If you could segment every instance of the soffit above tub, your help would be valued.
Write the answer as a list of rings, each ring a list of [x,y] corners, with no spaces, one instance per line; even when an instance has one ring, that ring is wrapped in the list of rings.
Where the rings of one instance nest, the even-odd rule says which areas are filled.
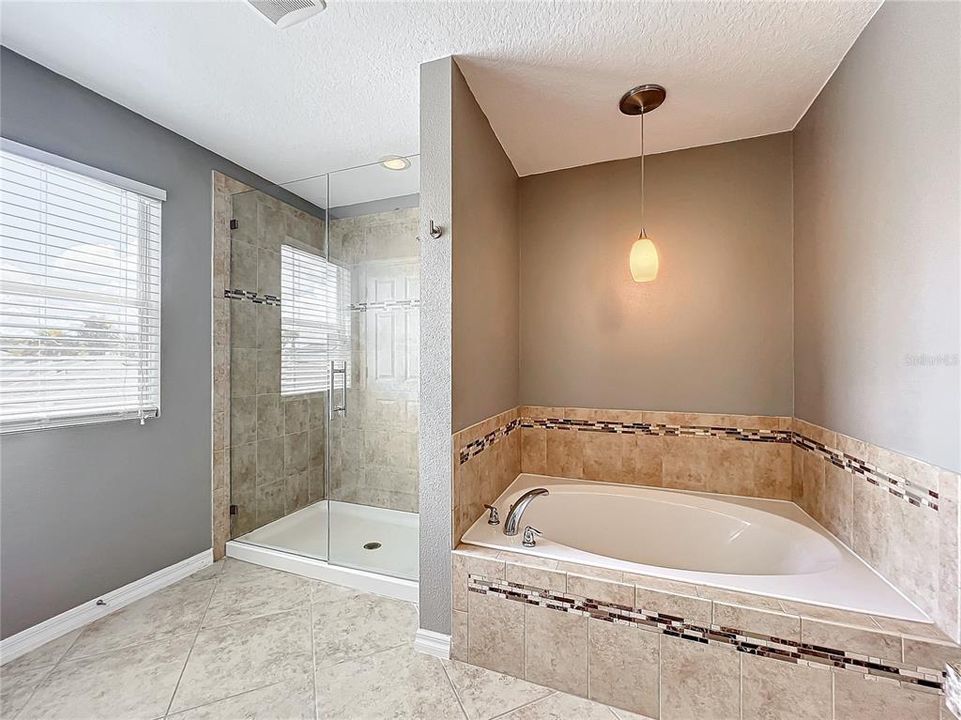
[[[284,31],[268,26],[243,2],[2,2],[2,44],[276,182],[287,182],[326,171],[363,164],[389,154],[418,153],[420,63],[453,54],[519,174],[524,175],[638,155],[636,123],[618,113],[617,100],[626,89],[640,82],[658,82],[668,89],[668,100],[647,124],[650,153],[791,130],[878,7],[879,2],[612,2],[608,3],[488,2],[353,2],[330,0],[327,11]]]

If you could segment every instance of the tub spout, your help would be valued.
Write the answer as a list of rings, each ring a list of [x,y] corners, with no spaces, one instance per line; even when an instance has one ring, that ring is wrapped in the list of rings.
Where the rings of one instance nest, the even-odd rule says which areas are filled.
[[[518,534],[521,519],[527,507],[536,496],[549,495],[549,491],[545,488],[534,488],[524,493],[511,507],[506,518],[503,531],[506,536],[514,536]]]

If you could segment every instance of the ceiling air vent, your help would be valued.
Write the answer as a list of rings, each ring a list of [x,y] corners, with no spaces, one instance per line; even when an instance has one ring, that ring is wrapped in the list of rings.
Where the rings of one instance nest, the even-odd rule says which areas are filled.
[[[301,22],[322,11],[326,8],[326,0],[247,0],[250,4],[265,18],[273,25],[279,28],[286,28]]]

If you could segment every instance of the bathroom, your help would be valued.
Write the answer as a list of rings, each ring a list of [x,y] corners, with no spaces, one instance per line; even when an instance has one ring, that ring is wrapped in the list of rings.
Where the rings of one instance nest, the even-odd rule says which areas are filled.
[[[380,3],[307,0],[302,3],[116,3],[6,2],[0,5],[0,325],[0,716],[7,718],[337,718],[711,720],[961,717],[961,5],[953,2],[699,3]]]

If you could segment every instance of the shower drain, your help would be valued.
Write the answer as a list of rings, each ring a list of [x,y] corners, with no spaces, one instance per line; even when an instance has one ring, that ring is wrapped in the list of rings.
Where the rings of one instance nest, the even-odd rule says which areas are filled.
[[[364,544],[363,547],[366,550],[374,550],[378,549],[383,545],[379,542],[373,541],[375,542],[369,542]]]

